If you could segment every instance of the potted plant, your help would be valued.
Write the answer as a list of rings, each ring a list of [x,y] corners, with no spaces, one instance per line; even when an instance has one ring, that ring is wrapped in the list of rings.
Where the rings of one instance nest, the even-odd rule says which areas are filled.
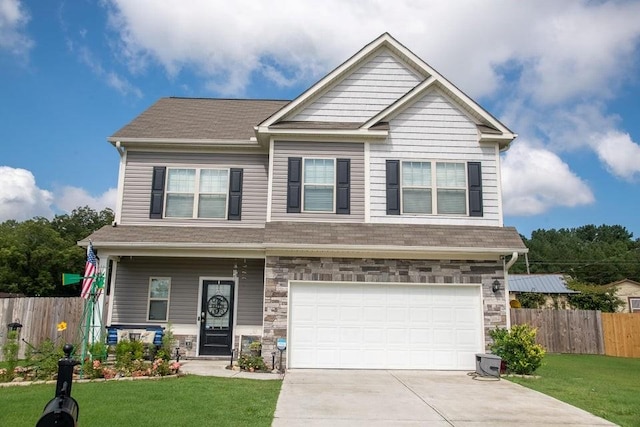
[[[259,356],[261,353],[262,345],[260,341],[259,340],[255,340],[250,343],[249,348],[251,355],[255,356]]]

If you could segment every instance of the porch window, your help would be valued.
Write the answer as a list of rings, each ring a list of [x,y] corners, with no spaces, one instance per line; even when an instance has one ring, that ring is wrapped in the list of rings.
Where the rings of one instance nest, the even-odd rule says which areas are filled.
[[[166,198],[165,217],[182,218],[227,218],[227,197],[229,186],[229,169],[202,169],[168,168],[167,173]]]
[[[148,306],[148,313],[147,320],[152,321],[167,321],[168,317],[168,312],[170,293],[170,288],[171,278],[151,277],[149,283]]]

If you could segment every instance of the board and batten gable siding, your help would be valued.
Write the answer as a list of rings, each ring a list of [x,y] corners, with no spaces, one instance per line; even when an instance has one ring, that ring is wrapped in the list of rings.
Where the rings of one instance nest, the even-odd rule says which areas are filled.
[[[364,222],[364,146],[360,143],[304,142],[274,141],[272,190],[271,221],[291,221],[295,220],[333,222]],[[298,157],[350,159],[350,214],[315,212],[287,213],[287,191],[288,157]]]
[[[201,277],[232,278],[235,260],[222,259],[184,258],[123,257],[118,263],[115,289],[112,295],[112,324],[144,324],[151,323],[146,320],[150,277],[171,277],[169,312],[169,321],[173,324],[196,325],[199,308],[198,296]],[[236,325],[262,325],[264,286],[264,259],[246,259],[246,269],[244,262],[237,262],[239,281],[236,320]]]
[[[148,152],[132,151],[127,153],[127,161],[124,180],[121,222],[124,225],[193,225],[220,226],[226,227],[259,226],[264,225],[266,218],[267,193],[268,183],[267,173],[268,165],[268,154],[190,153]],[[243,168],[242,211],[241,220],[232,222],[221,219],[188,219],[180,218],[150,219],[149,215],[151,191],[151,184],[154,166],[197,168]]]
[[[357,122],[364,122],[394,102],[414,87],[424,79],[419,73],[398,59],[388,51],[384,50],[379,54],[366,62],[296,115],[291,120],[300,121]]]
[[[502,217],[500,204],[499,159],[497,148],[490,144],[479,144],[478,139],[478,132],[474,122],[436,89],[428,92],[420,99],[390,120],[390,132],[385,144],[370,144],[370,220],[374,223],[404,223],[502,226]],[[470,162],[481,162],[483,203],[483,216],[478,217],[447,215],[386,215],[386,166],[385,161],[390,159],[405,160],[432,160]]]

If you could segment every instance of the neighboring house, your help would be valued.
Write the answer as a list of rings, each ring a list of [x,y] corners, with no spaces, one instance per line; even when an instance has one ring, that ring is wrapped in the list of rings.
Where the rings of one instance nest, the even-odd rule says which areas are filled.
[[[615,295],[620,299],[622,303],[618,310],[621,312],[630,313],[640,313],[640,283],[629,279],[623,279],[607,285],[605,286],[612,288],[616,288],[616,292]]]
[[[508,277],[508,283],[509,295],[511,300],[517,299],[521,294],[532,293],[536,293],[543,294],[546,298],[544,306],[550,308],[566,308],[568,303],[567,299],[567,295],[580,292],[569,289],[566,283],[565,276],[561,274],[510,274]]]
[[[121,154],[115,225],[103,228],[88,237],[99,252],[100,267],[110,272],[107,325],[171,325],[180,347],[190,357],[230,354],[246,336],[256,336],[263,340],[263,353],[269,360],[279,338],[287,339],[286,362],[288,368],[353,368],[474,369],[476,353],[487,350],[490,329],[509,324],[504,280],[510,261],[527,250],[515,229],[503,226],[499,157],[516,135],[389,34],[383,34],[292,101],[163,98],[108,139]]]

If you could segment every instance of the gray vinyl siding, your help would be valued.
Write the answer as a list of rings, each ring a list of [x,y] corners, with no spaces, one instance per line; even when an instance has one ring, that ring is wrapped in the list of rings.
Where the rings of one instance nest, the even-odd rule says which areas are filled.
[[[391,104],[418,84],[424,77],[391,54],[388,50],[384,51],[366,62],[298,114],[291,120],[306,121],[364,122]]]
[[[127,161],[125,172],[121,221],[122,225],[178,225],[183,224],[188,225],[227,226],[260,226],[264,224],[266,217],[267,191],[268,183],[267,175],[268,161],[268,154],[184,153],[174,153],[140,152],[133,151],[127,153]],[[225,219],[149,219],[151,183],[154,166],[181,167],[202,167],[243,168],[242,212],[241,221],[229,221]]]
[[[425,94],[422,98],[390,120],[390,132],[386,144],[370,144],[370,185],[371,203],[370,214],[371,222],[476,225],[488,225],[501,226],[500,187],[498,179],[499,158],[494,144],[479,144],[476,124],[454,104],[435,89]],[[401,215],[386,215],[386,188],[385,163],[386,159],[413,160],[436,160],[465,162],[478,161],[482,164],[483,217],[432,215],[417,216]]]
[[[294,220],[340,222],[364,222],[364,145],[359,143],[333,143],[291,142],[275,141],[274,146],[271,221]],[[350,214],[323,213],[315,212],[287,213],[287,183],[288,157],[344,158],[350,159],[351,176],[350,189]]]
[[[115,289],[112,295],[113,307],[111,324],[142,324],[151,323],[146,321],[150,277],[171,277],[169,311],[169,321],[174,324],[196,324],[200,304],[198,296],[201,277],[232,278],[234,265],[237,264],[239,277],[236,325],[261,325],[263,316],[264,278],[264,259],[251,259],[243,260],[193,258],[181,258],[123,257],[118,263]]]

